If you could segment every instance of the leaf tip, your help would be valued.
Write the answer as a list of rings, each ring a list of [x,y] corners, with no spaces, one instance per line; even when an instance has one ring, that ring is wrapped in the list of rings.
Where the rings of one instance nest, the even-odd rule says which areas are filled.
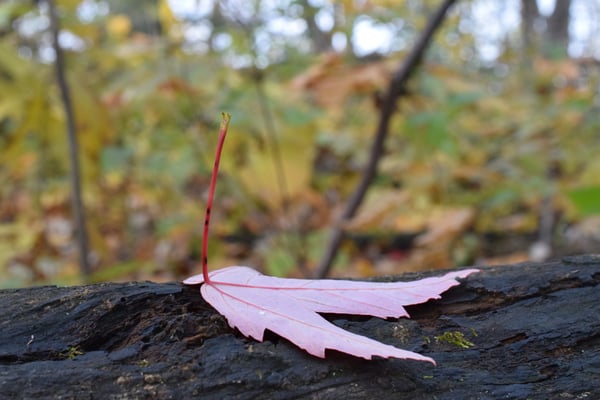
[[[462,279],[467,277],[473,274],[481,272],[481,270],[480,269],[472,268],[470,269],[466,269],[455,272],[455,276],[456,278],[460,278]]]
[[[198,274],[200,275],[195,275],[188,278],[184,279],[181,283],[185,285],[196,285],[204,283],[204,278],[203,274]]]

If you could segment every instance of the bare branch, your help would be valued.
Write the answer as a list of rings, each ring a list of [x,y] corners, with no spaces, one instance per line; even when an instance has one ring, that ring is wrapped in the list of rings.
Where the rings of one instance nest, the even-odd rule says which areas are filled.
[[[81,272],[84,278],[88,278],[91,272],[88,257],[88,241],[86,227],[84,208],[81,191],[80,165],[78,155],[78,146],[74,115],[71,97],[68,83],[65,74],[65,68],[63,54],[60,46],[58,37],[60,29],[54,0],[47,0],[50,23],[50,28],[52,36],[52,42],[55,54],[55,61],[56,79],[59,87],[64,110],[67,124],[67,136],[69,144],[69,155],[71,167],[71,198],[74,218],[77,231],[79,253],[80,267]]]
[[[265,126],[266,134],[273,160],[276,176],[281,198],[281,202],[283,217],[282,222],[285,233],[289,232],[292,235],[284,235],[288,248],[293,254],[296,265],[304,277],[309,274],[306,267],[306,260],[301,230],[300,230],[297,222],[291,220],[289,191],[285,173],[283,159],[278,140],[273,116],[267,96],[264,90],[264,77],[262,71],[256,70],[253,74],[253,79],[257,94],[258,104]]]
[[[347,203],[343,213],[332,229],[327,247],[321,261],[316,270],[316,276],[322,278],[327,276],[343,239],[344,233],[342,223],[352,218],[356,213],[363,200],[368,188],[375,177],[377,172],[378,163],[383,154],[385,139],[389,131],[390,120],[396,109],[397,101],[405,92],[406,83],[418,66],[427,47],[431,40],[433,35],[444,19],[448,10],[455,0],[444,0],[438,9],[431,17],[426,27],[414,45],[411,51],[394,75],[389,85],[381,106],[378,125],[372,145],[368,162],[363,172],[361,180]]]

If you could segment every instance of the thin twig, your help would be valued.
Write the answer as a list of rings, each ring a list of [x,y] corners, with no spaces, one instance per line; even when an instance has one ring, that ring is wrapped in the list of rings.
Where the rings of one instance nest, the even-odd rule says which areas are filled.
[[[284,168],[283,160],[277,137],[273,116],[270,109],[266,95],[263,88],[263,79],[259,72],[256,72],[254,80],[259,106],[265,125],[265,129],[273,157],[273,160],[276,174],[277,184],[279,188],[282,203],[282,207],[285,213],[286,212],[289,199],[289,193]]]
[[[296,242],[294,237],[287,236],[289,247],[295,254],[294,259],[298,262],[297,266],[303,276],[308,275],[302,243],[299,230],[296,223],[292,222],[289,210],[289,203],[290,197],[284,167],[283,159],[278,140],[273,115],[270,108],[267,96],[264,91],[264,78],[261,72],[257,70],[253,77],[256,89],[259,107],[264,121],[267,137],[273,158],[275,172],[280,193],[284,224],[284,230],[289,231],[292,235],[296,234],[300,239]]]
[[[78,146],[72,102],[69,87],[66,78],[64,60],[58,37],[60,29],[55,5],[53,0],[47,0],[50,23],[50,29],[52,36],[52,42],[55,54],[55,63],[56,77],[60,92],[67,124],[67,136],[69,144],[69,155],[71,167],[71,198],[74,217],[78,235],[78,241],[80,268],[82,275],[86,280],[89,276],[91,271],[88,258],[88,241],[86,227],[84,208],[81,191],[80,165],[78,155]]]
[[[353,218],[363,200],[368,188],[376,175],[378,163],[383,154],[385,139],[389,131],[390,120],[396,109],[397,101],[405,92],[406,83],[418,66],[427,47],[434,33],[443,21],[448,10],[455,0],[445,0],[431,17],[426,27],[414,45],[411,51],[394,75],[385,94],[380,111],[378,126],[372,145],[368,162],[363,172],[361,180],[347,203],[343,213],[332,229],[327,247],[319,265],[316,269],[316,276],[322,278],[327,276],[343,239],[343,222]]]

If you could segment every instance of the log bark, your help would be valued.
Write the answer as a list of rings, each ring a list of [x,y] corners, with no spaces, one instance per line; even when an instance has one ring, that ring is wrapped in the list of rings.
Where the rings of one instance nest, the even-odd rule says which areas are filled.
[[[197,289],[176,284],[136,283],[114,283],[72,287],[42,287],[0,291],[0,398],[123,399],[179,399],[197,397],[205,399],[360,399],[369,398],[502,399],[597,398],[600,394],[600,255],[570,256],[551,263],[532,263],[486,268],[444,294],[443,299],[409,307],[412,319],[388,320],[348,316],[326,316],[344,328],[399,347],[423,353],[436,359],[437,367],[421,362],[392,359],[363,360],[332,351],[325,360],[313,357],[271,333],[262,344],[245,338],[227,326],[227,322],[202,299]],[[393,279],[415,279],[429,275],[421,273],[404,275]]]

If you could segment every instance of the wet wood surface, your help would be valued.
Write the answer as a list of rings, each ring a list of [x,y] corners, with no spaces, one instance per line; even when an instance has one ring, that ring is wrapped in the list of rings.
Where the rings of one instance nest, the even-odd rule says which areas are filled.
[[[353,316],[327,315],[328,319],[346,329],[395,346],[419,352],[434,358],[438,365],[406,360],[387,359],[364,360],[332,351],[325,360],[313,357],[273,334],[268,334],[263,344],[244,338],[202,299],[196,287],[145,282],[100,284],[74,287],[41,287],[0,291],[0,399],[36,398],[87,399],[178,399],[196,397],[206,399],[353,399],[376,398],[412,399],[419,398],[452,399],[592,399],[600,396],[600,255],[568,256],[557,262],[520,264],[486,268],[444,294],[442,299],[407,308],[413,319],[386,320]],[[431,275],[421,273],[396,276],[392,280],[409,280]]]

